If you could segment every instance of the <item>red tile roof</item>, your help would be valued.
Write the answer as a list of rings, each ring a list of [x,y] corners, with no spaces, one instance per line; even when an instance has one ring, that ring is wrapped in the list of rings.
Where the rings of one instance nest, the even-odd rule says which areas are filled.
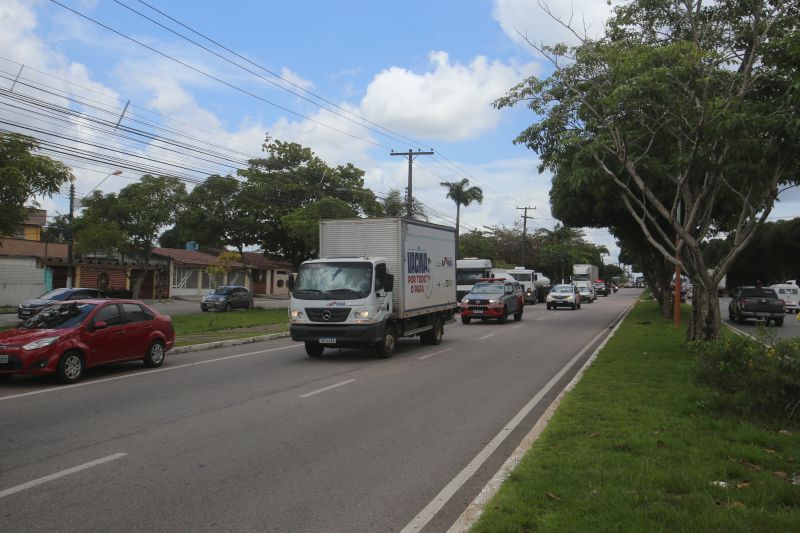
[[[182,263],[187,265],[200,266],[207,266],[217,264],[217,257],[201,252],[182,249],[170,248],[153,248],[153,254],[169,258],[176,262]],[[237,264],[236,266],[241,266]]]

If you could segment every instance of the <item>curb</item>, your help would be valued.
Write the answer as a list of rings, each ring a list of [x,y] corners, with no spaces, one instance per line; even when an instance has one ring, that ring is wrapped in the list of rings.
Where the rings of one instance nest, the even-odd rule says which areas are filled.
[[[564,395],[573,390],[589,366],[591,366],[600,352],[615,334],[630,312],[640,300],[636,299],[630,307],[622,312],[609,335],[601,342],[571,380],[545,410],[539,419],[501,467],[489,481],[448,530],[447,533],[465,533],[476,523],[482,514],[485,507],[494,496],[547,426],[550,419],[556,411]]]
[[[232,346],[247,344],[281,338],[289,337],[290,333],[286,332],[237,339],[233,339],[222,341],[218,341],[207,343],[176,347],[169,350],[169,354],[177,354],[204,350]]]

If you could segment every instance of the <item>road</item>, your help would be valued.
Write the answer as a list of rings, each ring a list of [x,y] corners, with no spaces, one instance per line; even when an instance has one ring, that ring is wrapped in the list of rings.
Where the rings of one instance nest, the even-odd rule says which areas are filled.
[[[319,360],[306,357],[302,346],[287,339],[169,356],[161,369],[145,370],[136,363],[87,372],[87,379],[75,386],[59,386],[46,379],[16,379],[0,384],[0,423],[3,451],[0,457],[0,531],[303,531],[370,532],[403,530],[446,531],[513,451],[558,392],[567,383],[642,291],[624,290],[578,310],[547,311],[544,305],[527,306],[522,322],[447,325],[441,346],[421,346],[417,339],[401,340],[392,359],[380,360],[358,350],[331,351]]]
[[[201,312],[199,301],[173,300],[142,300],[161,313],[168,315],[181,315]],[[288,298],[283,299],[279,298],[257,298],[254,301],[254,306],[268,309],[279,308],[287,309],[290,301]],[[7,325],[15,325],[20,322],[15,313],[4,313],[0,315],[0,326]]]

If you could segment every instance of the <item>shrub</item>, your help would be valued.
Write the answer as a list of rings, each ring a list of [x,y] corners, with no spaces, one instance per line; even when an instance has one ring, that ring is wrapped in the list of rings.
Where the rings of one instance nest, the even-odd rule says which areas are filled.
[[[744,414],[757,418],[767,417],[791,421],[800,414],[800,339],[771,339],[762,329],[756,340],[746,337],[724,332],[717,340],[692,343],[692,348],[698,357],[696,376],[698,383],[712,388],[724,402],[720,402],[720,406],[734,409]]]

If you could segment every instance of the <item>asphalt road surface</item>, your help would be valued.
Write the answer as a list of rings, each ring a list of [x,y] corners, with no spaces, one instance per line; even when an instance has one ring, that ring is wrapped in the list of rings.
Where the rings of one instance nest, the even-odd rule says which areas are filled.
[[[315,532],[446,531],[505,461],[560,390],[565,386],[641,291],[628,288],[577,310],[547,311],[544,305],[526,306],[522,322],[448,324],[441,346],[422,346],[416,338],[400,341],[394,357],[385,361],[358,350],[329,350],[321,360],[306,357],[303,346],[288,339],[169,356],[161,369],[145,370],[137,363],[89,371],[85,380],[74,386],[59,386],[49,379],[14,379],[0,384],[0,531],[268,531]]]

